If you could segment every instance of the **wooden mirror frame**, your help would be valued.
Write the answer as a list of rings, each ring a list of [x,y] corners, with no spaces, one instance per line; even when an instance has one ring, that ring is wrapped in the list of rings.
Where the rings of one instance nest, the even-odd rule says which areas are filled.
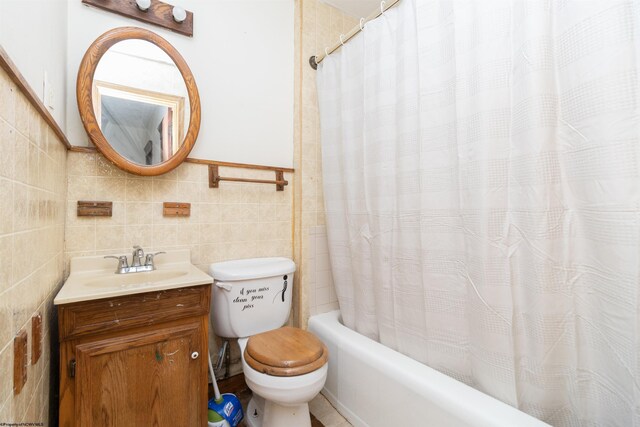
[[[78,106],[83,125],[89,137],[99,151],[109,160],[121,169],[137,175],[152,176],[164,174],[174,169],[182,163],[191,151],[196,141],[199,131],[201,118],[199,93],[193,75],[186,62],[176,49],[168,42],[158,35],[148,30],[136,27],[119,27],[106,32],[96,39],[87,50],[81,62],[78,72],[76,91]],[[130,161],[120,154],[112,147],[103,134],[97,121],[93,106],[93,82],[96,69],[100,60],[110,47],[119,42],[130,39],[136,39],[145,40],[154,44],[164,51],[174,62],[183,77],[189,97],[190,117],[188,128],[182,144],[176,153],[170,159],[155,165],[143,165]]]

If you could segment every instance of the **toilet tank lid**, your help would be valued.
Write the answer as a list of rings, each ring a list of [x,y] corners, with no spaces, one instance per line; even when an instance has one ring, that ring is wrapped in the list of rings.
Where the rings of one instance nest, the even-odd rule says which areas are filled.
[[[294,262],[287,258],[275,257],[269,258],[257,258],[233,260],[211,264],[209,270],[210,274],[215,280],[228,282],[233,281],[247,280],[271,277],[288,274],[295,272],[296,267]]]

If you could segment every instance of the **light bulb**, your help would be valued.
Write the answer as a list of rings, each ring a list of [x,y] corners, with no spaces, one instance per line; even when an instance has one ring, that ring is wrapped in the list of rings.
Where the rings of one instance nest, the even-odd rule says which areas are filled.
[[[173,17],[176,22],[181,23],[186,19],[187,15],[186,10],[181,7],[177,6],[173,6]]]
[[[147,11],[149,8],[151,4],[151,0],[136,0],[136,3],[139,9],[143,11]]]

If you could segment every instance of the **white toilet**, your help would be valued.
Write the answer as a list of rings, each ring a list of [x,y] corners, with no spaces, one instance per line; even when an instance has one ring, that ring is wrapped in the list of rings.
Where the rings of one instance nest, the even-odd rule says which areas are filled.
[[[215,332],[219,337],[238,338],[246,383],[254,393],[246,411],[245,422],[251,427],[311,427],[308,404],[323,388],[327,375],[328,352],[326,346],[311,333],[297,328],[283,327],[288,321],[291,307],[293,276],[296,265],[288,258],[254,258],[215,263],[210,266],[210,273],[214,280],[211,310]]]

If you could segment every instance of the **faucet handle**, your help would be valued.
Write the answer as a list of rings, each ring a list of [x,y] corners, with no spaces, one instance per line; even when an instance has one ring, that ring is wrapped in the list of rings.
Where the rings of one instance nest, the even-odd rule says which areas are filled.
[[[154,257],[161,254],[165,254],[167,252],[161,251],[158,252],[149,254],[146,255],[145,265],[148,266],[154,266]]]
[[[114,256],[110,255],[108,256],[104,256],[105,259],[111,259],[109,258],[117,259],[118,261],[117,271],[128,268],[128,264],[127,257],[123,255],[121,256]]]

